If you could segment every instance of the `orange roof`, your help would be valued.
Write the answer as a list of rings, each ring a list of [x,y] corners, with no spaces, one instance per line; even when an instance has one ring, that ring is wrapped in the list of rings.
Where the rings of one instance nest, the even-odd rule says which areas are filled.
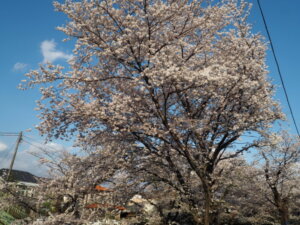
[[[88,205],[84,206],[87,208],[98,208],[99,206],[100,205],[96,203],[93,203]]]
[[[99,185],[96,185],[95,189],[99,191],[113,191],[109,189]]]
[[[115,208],[121,210],[121,211],[126,210],[126,208],[122,206],[115,206]]]

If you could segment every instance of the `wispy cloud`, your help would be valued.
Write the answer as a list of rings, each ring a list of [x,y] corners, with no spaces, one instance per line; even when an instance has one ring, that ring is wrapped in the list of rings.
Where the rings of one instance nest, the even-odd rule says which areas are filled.
[[[28,64],[19,62],[15,63],[13,67],[13,71],[17,72],[20,71],[24,71],[28,66]]]
[[[67,54],[61,51],[57,50],[57,43],[53,40],[46,40],[41,43],[41,46],[40,46],[43,57],[43,63],[53,62],[59,59],[71,60],[72,56],[71,54]]]
[[[2,142],[0,142],[0,151],[2,151],[6,150],[8,146],[4,143]]]

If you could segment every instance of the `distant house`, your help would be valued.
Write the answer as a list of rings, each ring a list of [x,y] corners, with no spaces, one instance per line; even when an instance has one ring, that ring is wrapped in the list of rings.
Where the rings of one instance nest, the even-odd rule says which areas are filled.
[[[11,173],[10,177],[9,182],[16,184],[17,188],[18,186],[20,191],[23,195],[30,197],[33,195],[33,191],[34,187],[38,186],[38,177],[28,172],[19,170],[12,170]],[[9,171],[9,169],[3,168],[1,169],[0,170],[0,179],[5,180],[7,179],[7,175]]]

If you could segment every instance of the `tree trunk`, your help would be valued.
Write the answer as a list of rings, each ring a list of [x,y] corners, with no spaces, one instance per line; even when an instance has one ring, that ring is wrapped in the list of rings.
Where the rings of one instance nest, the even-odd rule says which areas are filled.
[[[205,201],[204,204],[204,225],[210,225],[211,218],[210,217],[211,213],[210,215],[211,205],[211,198],[212,196],[211,191],[211,187],[208,187],[208,186],[204,188]]]
[[[211,213],[211,219],[210,217],[211,221],[211,224],[216,225],[220,225],[220,213],[219,208],[213,210],[216,212]]]
[[[289,216],[288,203],[288,198],[282,198],[282,196],[279,192],[276,186],[272,186],[272,184],[269,184],[271,187],[273,194],[275,204],[278,210],[278,211],[280,218],[281,225],[288,225]],[[268,177],[267,175],[267,179],[268,181]]]
[[[281,225],[288,225],[289,217],[288,207],[286,203],[284,202],[283,202],[279,209],[279,210]]]

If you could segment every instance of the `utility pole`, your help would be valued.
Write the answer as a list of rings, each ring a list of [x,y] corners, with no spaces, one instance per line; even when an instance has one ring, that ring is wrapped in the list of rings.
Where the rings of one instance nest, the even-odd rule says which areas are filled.
[[[23,136],[22,132],[20,132],[18,137],[14,151],[14,153],[10,166],[9,171],[7,176],[7,180],[8,182],[11,175],[12,170],[16,156],[19,146],[19,145],[22,140],[22,136]]]

